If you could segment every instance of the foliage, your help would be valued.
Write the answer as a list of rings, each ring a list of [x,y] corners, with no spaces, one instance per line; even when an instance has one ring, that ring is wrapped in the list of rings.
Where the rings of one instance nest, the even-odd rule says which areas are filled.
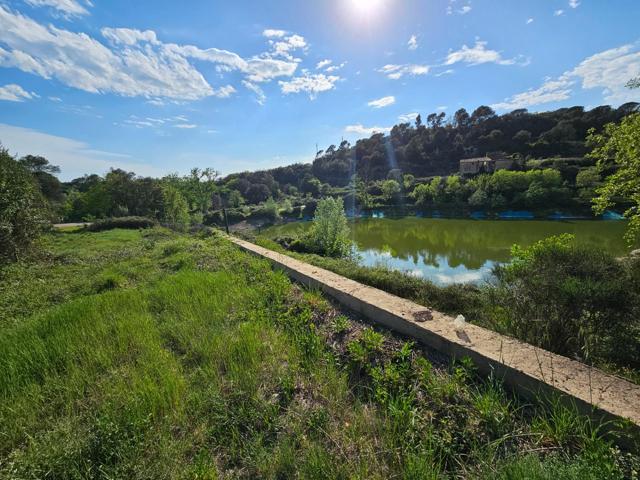
[[[98,232],[120,228],[123,229],[142,229],[151,228],[158,224],[156,221],[152,219],[144,217],[119,217],[115,218],[101,219],[94,222],[86,227],[90,232]]]
[[[581,426],[582,417],[570,408],[559,412],[555,406],[534,409],[513,399],[497,382],[474,377],[469,362],[449,365],[432,362],[420,349],[384,331],[374,331],[353,317],[346,319],[320,295],[297,288],[266,262],[245,254],[222,238],[196,238],[158,229],[141,232],[120,230],[98,233],[55,233],[44,238],[52,254],[13,266],[6,278],[27,294],[47,301],[29,305],[6,289],[0,289],[0,309],[12,303],[25,308],[23,317],[3,326],[0,349],[0,478],[230,478],[527,478],[621,478],[637,467],[637,455],[622,455],[598,434],[592,435]],[[350,358],[349,344],[359,345],[366,355]],[[577,426],[569,436],[561,432]]]
[[[264,203],[261,208],[260,213],[267,218],[272,221],[277,221],[280,217],[280,211],[278,203],[274,199],[270,197]]]
[[[383,193],[383,197],[386,202],[391,202],[396,200],[402,189],[398,181],[391,179],[383,181],[381,188]]]
[[[163,213],[162,217],[163,221],[174,228],[184,231],[189,225],[190,223],[189,211],[187,202],[178,189],[169,185],[163,186]]]
[[[489,304],[494,307],[495,326],[525,341],[566,356],[580,358],[590,362],[609,362],[636,369],[640,367],[640,321],[640,261],[620,262],[601,250],[581,245],[569,234],[543,240],[528,248],[514,247],[512,253],[512,263],[495,269],[497,285],[490,293]]]
[[[9,261],[15,260],[29,247],[42,231],[47,223],[48,209],[36,182],[29,171],[22,164],[18,162],[0,145],[0,264]]]
[[[343,200],[330,197],[322,200],[318,203],[312,225],[305,243],[314,251],[330,257],[344,257],[350,255],[352,245],[350,237],[350,233],[344,208]]]
[[[615,167],[615,172],[606,178],[604,184],[596,190],[598,197],[594,199],[594,208],[596,212],[601,213],[615,204],[619,198],[632,204],[625,212],[625,216],[630,219],[628,237],[630,242],[640,234],[640,113],[636,113],[623,119],[620,124],[608,124],[602,133],[590,132],[589,141],[593,148],[590,156],[598,160],[598,165],[602,171],[608,170],[612,162]]]

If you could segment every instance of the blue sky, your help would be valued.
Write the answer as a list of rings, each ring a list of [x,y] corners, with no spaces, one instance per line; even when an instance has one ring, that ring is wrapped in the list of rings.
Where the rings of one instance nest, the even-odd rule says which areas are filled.
[[[638,99],[638,92],[623,87],[629,78],[640,75],[640,3],[636,0],[239,0],[233,1],[191,0],[184,2],[161,0],[0,0],[0,141],[15,154],[42,154],[61,167],[65,180],[90,172],[105,173],[111,165],[147,175],[187,172],[191,167],[212,167],[223,173],[312,161],[317,143],[321,149],[344,138],[352,142],[377,130],[383,131],[403,119],[440,110],[452,115],[460,106],[471,110],[481,104],[492,105],[500,114],[519,107],[539,111],[570,105],[616,105]]]

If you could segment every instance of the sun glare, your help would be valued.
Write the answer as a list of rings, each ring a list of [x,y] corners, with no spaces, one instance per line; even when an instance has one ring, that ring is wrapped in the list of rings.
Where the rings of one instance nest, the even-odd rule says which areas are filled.
[[[370,17],[376,14],[381,8],[385,0],[348,0],[354,13],[365,16]]]

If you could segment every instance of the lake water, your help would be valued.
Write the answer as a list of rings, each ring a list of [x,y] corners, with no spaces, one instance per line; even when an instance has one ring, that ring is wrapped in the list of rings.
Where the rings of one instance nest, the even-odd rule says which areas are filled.
[[[382,265],[433,281],[442,285],[454,283],[480,283],[488,277],[495,264],[509,262],[511,246],[515,244],[526,246],[549,236],[565,233],[574,234],[579,242],[597,246],[619,257],[629,252],[623,238],[627,223],[622,221],[577,220],[573,221],[440,219],[430,218],[404,217],[396,219],[386,218],[370,218],[356,219],[351,222],[352,235],[361,263],[368,266]],[[269,236],[288,235],[305,230],[311,226],[310,222],[299,222],[273,227],[264,232]]]

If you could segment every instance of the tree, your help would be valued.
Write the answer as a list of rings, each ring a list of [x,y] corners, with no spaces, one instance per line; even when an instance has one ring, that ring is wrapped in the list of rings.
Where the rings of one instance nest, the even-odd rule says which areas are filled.
[[[179,230],[186,230],[190,223],[189,209],[187,201],[175,187],[169,185],[165,185],[162,190],[163,192],[163,221],[175,228]]]
[[[610,168],[612,163],[617,169],[613,174],[606,178],[603,185],[595,190],[598,196],[594,199],[594,211],[598,214],[602,214],[607,209],[615,205],[618,199],[623,199],[633,204],[623,214],[630,220],[626,238],[631,244],[640,232],[640,113],[627,116],[620,124],[608,124],[602,133],[598,134],[591,130],[588,139],[593,148],[589,156],[597,160],[600,171],[604,172]]]
[[[386,202],[391,202],[399,195],[401,191],[401,187],[399,183],[395,180],[387,180],[382,183],[381,189],[383,193],[383,197]]]
[[[41,232],[47,223],[47,205],[30,171],[22,164],[16,161],[5,149],[0,146],[0,263],[15,260],[28,248]]]
[[[341,198],[336,199],[331,197],[322,200],[318,203],[312,225],[307,242],[310,248],[324,255],[334,257],[344,257],[351,254],[352,243],[350,239],[350,233],[344,208],[344,204]]]
[[[640,77],[637,77],[630,80],[629,81],[626,85],[628,88],[633,89],[640,88]]]
[[[266,185],[262,184],[254,184],[247,190],[246,196],[247,200],[252,204],[257,204],[261,203],[265,201],[270,197],[271,191]]]

